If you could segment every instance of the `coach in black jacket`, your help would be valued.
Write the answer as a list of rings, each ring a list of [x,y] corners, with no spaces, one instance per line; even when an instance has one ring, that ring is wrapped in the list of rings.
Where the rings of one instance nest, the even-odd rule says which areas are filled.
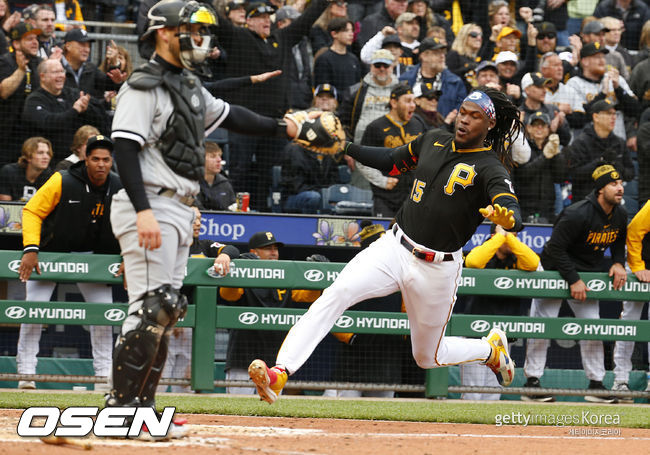
[[[588,287],[577,272],[603,272],[608,270],[615,290],[621,290],[626,282],[625,261],[625,246],[627,227],[627,211],[620,206],[624,191],[620,175],[613,166],[606,164],[596,168],[592,175],[595,189],[587,198],[564,209],[556,220],[550,240],[546,244],[541,255],[541,263],[545,270],[557,270],[570,286],[571,297],[567,301],[577,318],[599,319],[599,301],[587,298]],[[582,362],[586,376],[590,380],[589,390],[605,390],[602,382],[605,375],[603,343],[598,340],[580,340]],[[527,341],[526,362],[523,370],[528,380],[526,387],[540,387],[539,379],[545,368],[548,340],[531,339]],[[533,299],[530,316],[535,317],[557,318],[562,299]],[[617,398],[606,396],[586,395],[585,400],[590,402],[613,403]],[[608,267],[603,253],[610,248],[612,265]],[[537,395],[537,400],[550,401],[548,396]]]

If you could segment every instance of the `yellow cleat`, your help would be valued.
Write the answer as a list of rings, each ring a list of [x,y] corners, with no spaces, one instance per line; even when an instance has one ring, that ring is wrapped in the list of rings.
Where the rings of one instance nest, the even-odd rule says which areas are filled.
[[[249,375],[256,387],[260,399],[272,404],[276,401],[288,379],[288,375],[283,368],[276,366],[269,369],[263,360],[256,359],[249,365],[248,370]]]
[[[499,329],[492,329],[487,337],[482,338],[489,343],[491,348],[491,352],[485,363],[496,375],[499,383],[504,386],[509,386],[513,381],[515,373],[515,362],[509,357],[507,337],[505,333]]]

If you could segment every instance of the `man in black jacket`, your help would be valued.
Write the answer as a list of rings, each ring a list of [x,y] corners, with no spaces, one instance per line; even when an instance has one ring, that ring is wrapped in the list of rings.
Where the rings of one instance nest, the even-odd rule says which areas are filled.
[[[545,270],[557,270],[569,284],[571,297],[568,302],[577,318],[599,319],[599,300],[586,298],[590,290],[577,272],[604,272],[609,270],[614,290],[623,289],[627,277],[625,269],[625,247],[627,224],[627,211],[620,206],[624,191],[620,174],[612,165],[604,164],[594,170],[592,176],[594,190],[583,200],[566,208],[556,220],[550,240],[546,244],[541,255],[541,263]],[[603,342],[599,340],[581,340],[580,345],[582,361],[586,376],[590,380],[589,389],[599,391],[605,390],[602,382],[605,375]],[[549,340],[529,339],[527,343],[526,360],[524,370],[527,380],[526,387],[540,387],[539,379],[544,371]],[[554,318],[558,316],[562,299],[533,299],[530,316]],[[584,399],[589,402],[612,403],[617,402],[615,397],[588,395]],[[605,261],[604,253],[609,247],[611,254],[611,266]],[[533,395],[534,399],[548,401],[548,396]]]
[[[97,127],[101,132],[106,130],[106,124],[107,118],[102,106],[88,94],[73,88],[64,86],[67,77],[60,60],[50,59],[42,62],[38,67],[38,71],[41,81],[41,87],[29,95],[26,100],[23,112],[23,119],[35,134],[49,138],[52,142],[54,151],[53,161],[57,162],[63,159],[68,155],[74,134],[81,126],[87,124]]]
[[[41,60],[38,56],[39,46],[38,36],[42,32],[26,23],[20,23],[10,30],[11,45],[14,51],[0,56],[0,116],[3,120],[3,125],[0,131],[0,166],[17,160],[23,141],[31,135],[28,130],[20,119],[27,96],[40,87],[40,83],[37,68]]]
[[[285,28],[271,30],[270,15],[274,13],[273,9],[264,3],[251,3],[247,9],[247,27],[237,27],[225,18],[220,18],[217,33],[218,41],[229,57],[225,65],[224,76],[228,78],[257,74],[282,69],[284,74],[269,80],[265,83],[231,91],[222,94],[225,101],[246,107],[262,115],[280,118],[290,106],[289,69],[294,65],[293,46],[300,42],[303,36],[307,36],[313,24],[328,5],[326,0],[313,0],[304,13]],[[251,208],[258,210],[266,208],[266,198],[270,182],[270,170],[272,166],[281,163],[282,151],[287,142],[285,138],[253,137],[232,132],[229,137],[231,150],[230,176],[235,192],[246,191],[251,192]]]
[[[89,37],[87,32],[82,29],[76,28],[67,32],[64,39],[63,56],[61,61],[66,72],[66,86],[78,89],[89,94],[94,98],[103,99],[105,91],[119,90],[120,84],[126,80],[127,74],[118,68],[114,68],[104,74],[94,63],[89,61],[90,51],[90,43],[95,41]]]
[[[113,144],[109,138],[99,135],[88,139],[85,160],[71,166],[69,170],[55,173],[37,192],[23,209],[23,255],[19,269],[19,277],[26,285],[26,301],[49,301],[56,283],[48,281],[29,281],[32,271],[41,274],[38,258],[39,251],[96,253],[101,254],[118,254],[121,250],[113,234],[109,217],[112,197],[122,186],[117,175],[111,173]],[[35,374],[42,324],[21,324],[16,358],[18,374]],[[99,376],[108,376],[111,368],[112,348],[112,326],[90,326],[94,373]],[[112,288],[108,284],[88,283],[76,283],[87,302],[112,303]],[[34,381],[19,381],[19,388],[35,388]]]
[[[378,32],[382,30],[386,26],[390,26],[395,27],[395,22],[398,17],[407,10],[408,2],[407,0],[384,0],[384,7],[379,11],[366,17],[361,23],[361,31],[357,38],[358,45],[361,47]]]
[[[614,166],[621,174],[622,180],[629,181],[634,178],[635,172],[629,150],[626,145],[625,141],[613,133],[616,122],[616,104],[607,99],[599,99],[586,106],[588,113],[593,121],[587,125],[569,147],[569,168],[572,184],[573,203],[580,202],[591,190],[591,175],[599,162],[604,161]]]

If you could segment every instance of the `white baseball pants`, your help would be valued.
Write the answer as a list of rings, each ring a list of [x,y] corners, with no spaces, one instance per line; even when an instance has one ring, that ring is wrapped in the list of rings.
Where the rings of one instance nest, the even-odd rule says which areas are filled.
[[[456,300],[456,291],[460,282],[462,267],[462,251],[453,252],[454,261],[428,262],[414,257],[399,241],[403,233],[399,228],[396,233],[389,231],[352,259],[341,272],[336,280],[311,306],[308,311],[289,332],[282,345],[276,363],[285,367],[289,372],[294,373],[301,367],[344,311],[361,301],[401,291],[409,319],[412,343],[412,352],[417,364],[422,368],[431,368],[470,362],[485,361],[491,352],[488,342],[478,339],[467,339],[459,337],[445,337],[444,332]],[[407,238],[410,242],[423,250],[428,250]]]
[[[632,356],[635,342],[631,341],[619,341],[615,342],[614,352],[613,356],[615,365],[614,369],[615,381],[627,383],[629,379],[629,374],[632,369]],[[632,301],[624,301],[620,319],[625,320],[639,320],[644,306],[646,302]],[[647,344],[649,356],[650,356],[650,343]]]
[[[484,366],[475,364],[464,364],[460,366],[460,373],[461,385],[466,386],[500,387],[497,377],[489,368],[485,368]],[[500,400],[501,394],[499,393],[463,393],[460,399],[467,400]]]
[[[18,374],[35,374],[41,334],[42,324],[21,324],[19,334],[16,361]],[[108,376],[112,365],[112,326],[89,326],[95,376]],[[113,303],[111,285],[94,283],[76,283],[86,302],[101,303]],[[56,286],[56,282],[44,281],[30,281],[26,282],[26,301],[49,301]]]
[[[603,342],[599,340],[579,340],[583,368],[588,379],[596,381],[602,381],[605,375]],[[528,338],[527,343],[524,370],[525,376],[540,378],[543,374],[546,362],[549,339],[542,339]],[[556,318],[560,310],[562,299],[532,299],[530,317]],[[577,318],[590,319],[599,319],[599,300],[588,299],[583,302],[573,299],[566,299]]]

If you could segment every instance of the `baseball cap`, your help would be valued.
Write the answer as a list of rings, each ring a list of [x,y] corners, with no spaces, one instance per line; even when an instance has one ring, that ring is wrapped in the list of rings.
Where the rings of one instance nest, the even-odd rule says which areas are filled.
[[[254,249],[276,244],[279,247],[283,247],[284,243],[277,241],[273,234],[269,231],[260,231],[253,234],[249,240],[249,249]]]
[[[402,96],[408,94],[413,94],[413,90],[412,89],[407,83],[403,82],[395,86],[391,91],[390,98],[393,99],[398,99]]]
[[[609,99],[605,98],[597,99],[593,100],[589,103],[584,105],[585,110],[589,115],[600,112],[608,110],[614,108],[616,108],[617,104]]]
[[[401,40],[400,40],[398,35],[397,34],[393,34],[391,35],[385,36],[382,41],[382,43],[381,47],[384,48],[389,45],[393,44],[394,45],[401,46]]]
[[[621,179],[621,177],[617,170],[613,166],[609,164],[605,164],[597,167],[592,173],[592,177],[596,191],[600,190],[602,188],[608,184],[617,180]]]
[[[31,33],[39,35],[43,32],[39,28],[34,28],[31,24],[24,22],[20,22],[10,30],[10,36],[11,40],[20,40],[26,35]]]
[[[543,87],[547,85],[553,81],[549,78],[543,77],[541,73],[537,72],[527,73],[523,76],[520,84],[523,91],[527,86],[533,85],[537,87]]]
[[[417,14],[410,12],[405,12],[398,16],[395,22],[395,26],[398,27],[403,23],[407,22],[411,22],[417,18]]]
[[[371,64],[380,63],[391,65],[394,63],[395,59],[394,55],[389,51],[385,49],[380,49],[373,52],[371,60]]]
[[[64,37],[64,41],[65,43],[73,41],[80,42],[94,42],[95,40],[90,38],[86,30],[79,28],[75,28],[67,32]]]
[[[600,21],[595,20],[586,24],[582,30],[583,35],[584,34],[598,34],[602,32],[608,32],[609,30],[608,28],[603,25]]]
[[[413,94],[417,97],[434,98],[439,99],[440,95],[441,95],[441,91],[434,88],[433,84],[429,82],[427,83],[423,82],[423,83],[418,84],[413,87]]]
[[[86,146],[86,155],[89,155],[92,150],[99,148],[103,148],[107,149],[112,152],[113,150],[113,144],[112,140],[108,137],[100,134],[100,135],[91,136],[87,139]]]
[[[484,60],[479,63],[475,70],[476,75],[477,75],[481,72],[488,69],[493,71],[498,74],[498,70],[495,63],[489,60]]]
[[[37,11],[39,10],[42,5],[35,3],[32,4],[24,8],[21,13],[23,19],[25,20],[34,19]]]
[[[499,33],[497,37],[497,41],[508,35],[513,34],[514,34],[518,37],[516,38],[521,38],[522,34],[518,29],[507,26],[504,26]]]
[[[514,52],[510,51],[501,51],[497,56],[495,62],[497,65],[501,63],[513,61],[511,62],[518,62],[518,57]]]
[[[283,6],[276,11],[276,22],[281,20],[288,19],[294,20],[300,17],[300,13],[292,6]]]
[[[553,23],[549,22],[543,22],[537,27],[538,31],[538,38],[541,34],[541,36],[547,35],[553,33],[553,34],[557,34],[557,29],[556,27]]]
[[[543,121],[545,124],[550,125],[551,121],[549,115],[541,111],[535,111],[528,116],[526,120],[526,125],[531,125],[534,121],[539,120]]]
[[[321,84],[316,87],[314,91],[314,97],[323,94],[329,94],[335,98],[337,98],[337,91],[335,87],[330,84],[325,83],[327,84]]]
[[[247,8],[247,18],[258,16],[264,14],[272,14],[276,11],[273,8],[262,2],[256,2],[251,4]]]
[[[594,43],[589,43],[583,46],[580,52],[580,58],[587,57],[595,55],[599,53],[603,53],[605,54],[609,53],[609,50],[598,42],[592,42]]]
[[[420,43],[419,49],[418,47],[420,53],[428,50],[447,49],[447,44],[434,37],[426,38]]]
[[[235,10],[241,8],[246,8],[245,2],[242,0],[235,0],[227,3],[225,8],[226,14],[233,10]]]

